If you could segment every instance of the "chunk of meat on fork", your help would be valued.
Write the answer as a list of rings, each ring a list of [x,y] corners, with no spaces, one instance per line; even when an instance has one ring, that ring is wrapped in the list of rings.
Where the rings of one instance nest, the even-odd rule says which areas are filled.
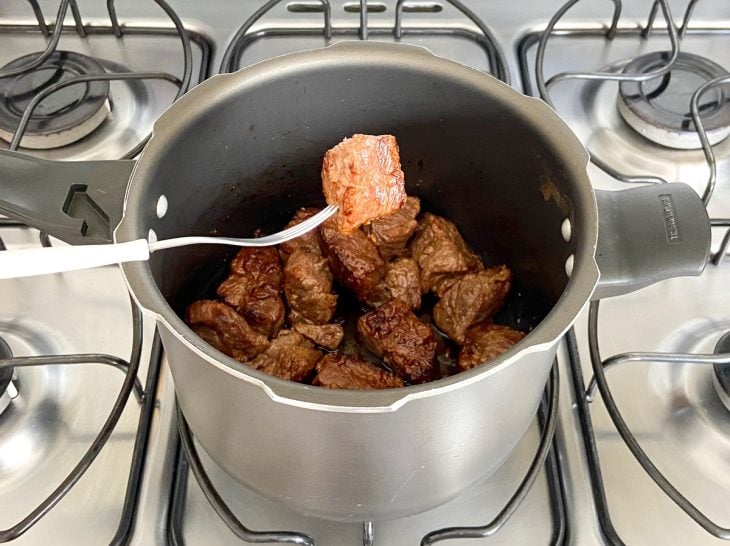
[[[369,135],[357,134],[345,139],[325,153],[321,173],[323,190],[327,204],[339,206],[335,219],[338,229],[345,233],[350,233],[358,227],[375,219],[389,214],[402,207],[406,199],[404,183],[404,175],[401,169],[399,151],[395,137],[391,135]]]

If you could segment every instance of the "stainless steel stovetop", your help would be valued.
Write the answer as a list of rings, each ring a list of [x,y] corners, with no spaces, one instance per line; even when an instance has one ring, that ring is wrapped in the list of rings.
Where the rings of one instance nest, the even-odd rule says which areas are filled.
[[[0,282],[0,333],[15,357],[96,353],[79,364],[79,357],[26,361],[33,366],[15,368],[11,390],[0,394],[0,540],[29,545],[166,544],[242,544],[209,503],[179,443],[171,376],[150,322],[134,316],[119,270],[111,268]],[[308,518],[291,512],[238,486],[201,452],[202,465],[218,493],[242,526],[255,531],[283,530],[309,534],[318,545],[417,544],[426,533],[443,527],[491,525],[488,540],[453,540],[452,544],[718,544],[722,542],[695,522],[653,482],[623,441],[600,393],[588,404],[584,391],[592,376],[589,318],[598,318],[593,330],[603,359],[626,352],[712,353],[719,338],[730,329],[730,268],[721,245],[730,221],[730,141],[714,145],[718,179],[707,208],[714,221],[713,252],[719,255],[699,278],[669,280],[633,294],[610,299],[583,314],[561,348],[557,365],[560,373],[557,433],[547,463],[537,467],[536,480],[509,520],[500,516],[533,463],[542,428],[539,417],[505,466],[485,482],[443,507],[403,520],[347,525]],[[278,54],[360,37],[393,40],[395,1],[371,1],[365,28],[359,2],[331,1],[333,37],[327,41],[322,31],[324,17],[319,0],[283,1],[253,24],[231,56],[226,53],[235,32],[263,3],[177,0],[171,4],[191,38],[188,55],[172,18],[155,0],[129,0],[116,6],[123,37],[117,37],[104,1],[71,1],[58,47],[100,58],[106,70],[117,73],[156,72],[157,77],[116,79],[109,82],[110,115],[90,136],[57,149],[21,151],[56,159],[116,158],[135,155],[154,120],[177,95],[217,71],[238,68]],[[612,368],[605,376],[618,409],[641,447],[671,483],[705,517],[724,529],[730,527],[730,412],[722,402],[712,366],[681,358],[651,356]],[[470,19],[445,0],[404,2],[402,41],[423,45],[436,53],[501,76],[522,92],[539,96],[535,63],[540,36],[563,2],[464,2],[476,18]],[[687,182],[703,195],[710,173],[702,150],[673,150],[652,143],[628,126],[617,109],[618,83],[577,79],[553,84],[548,97],[605,170],[591,164],[590,175],[596,188],[617,189],[627,186],[609,174]],[[615,71],[631,58],[672,47],[659,9],[652,36],[642,37],[652,0],[625,2],[613,40],[606,37],[615,3],[581,0],[561,19],[548,39],[544,57],[544,80],[564,71]],[[730,69],[730,4],[716,0],[689,1],[694,11],[679,48]],[[0,6],[0,66],[47,46],[29,0],[5,0]],[[69,475],[105,428],[112,428],[108,440],[75,485],[39,519],[32,514]],[[8,249],[62,243],[0,218],[0,238]],[[118,401],[120,415],[113,427],[104,427],[126,379],[131,395]],[[48,23],[54,23],[60,0],[38,1]],[[689,2],[669,2],[678,26]],[[77,5],[88,36],[80,36],[71,14]],[[138,389],[131,388],[129,368],[139,379]]]

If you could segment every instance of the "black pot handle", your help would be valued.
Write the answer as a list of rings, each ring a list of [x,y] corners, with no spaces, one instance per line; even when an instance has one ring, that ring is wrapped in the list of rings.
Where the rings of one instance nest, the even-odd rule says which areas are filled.
[[[659,281],[673,277],[699,275],[704,269],[709,257],[711,237],[710,222],[704,205],[692,187],[682,183],[649,185],[620,191],[596,191],[599,217],[598,244],[596,258],[600,273],[600,280],[592,298],[596,299],[629,293]]]
[[[112,242],[112,233],[122,217],[124,200],[129,179],[135,162],[131,160],[85,161],[50,161],[15,152],[0,150],[0,213],[43,231],[70,244],[95,244]]]

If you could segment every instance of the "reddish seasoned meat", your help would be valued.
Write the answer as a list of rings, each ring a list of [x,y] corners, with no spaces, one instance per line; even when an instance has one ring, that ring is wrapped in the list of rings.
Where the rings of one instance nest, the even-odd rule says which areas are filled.
[[[480,271],[483,267],[481,260],[466,244],[455,225],[451,222],[441,217],[426,212],[420,222],[415,234],[411,240],[409,247],[412,255],[419,265],[421,272],[421,287],[423,294],[431,290],[441,295],[453,281],[453,275],[462,273]]]
[[[404,386],[403,380],[394,374],[376,366],[360,357],[340,354],[328,354],[323,357],[317,365],[318,374],[312,384],[328,388],[337,389],[362,390],[395,388]]]
[[[241,362],[245,362],[256,356],[265,350],[269,344],[267,338],[250,327],[244,318],[233,309],[224,303],[208,300],[193,302],[187,309],[185,320],[192,330],[208,343],[225,354]]]
[[[233,260],[230,267],[231,274],[218,288],[217,293],[225,302],[235,308],[247,321],[254,330],[268,337],[274,336],[283,325],[285,310],[281,297],[282,277],[282,269],[276,249],[271,247],[261,248],[241,248]]]
[[[415,218],[420,213],[420,200],[416,197],[408,196],[403,207],[397,211],[386,216],[373,220],[369,225],[364,225],[363,229],[370,239],[376,246],[382,258],[386,260],[398,255],[402,254],[408,241],[415,231],[418,225]]]
[[[361,225],[391,213],[402,207],[405,201],[404,175],[401,169],[398,145],[393,135],[383,135],[379,136],[356,134],[352,138],[347,138],[326,152],[323,162],[322,175],[323,190],[327,204],[337,205],[339,209],[335,219],[338,229],[345,233],[350,233]]]
[[[413,383],[422,383],[434,378],[436,370],[434,360],[437,343],[434,333],[429,326],[419,321],[406,304],[397,299],[395,299],[360,317],[357,326],[358,332],[366,347],[383,360],[396,372]]]
[[[302,381],[307,378],[315,367],[322,355],[312,344],[299,333],[283,329],[266,350],[249,363],[254,368],[276,377],[293,381]]]
[[[410,309],[415,310],[420,309],[421,301],[420,278],[418,264],[411,258],[400,258],[393,262],[389,263],[384,282],[389,294],[391,298],[399,299],[408,305]]]
[[[301,334],[316,344],[328,350],[335,350],[342,342],[344,335],[344,331],[341,325],[337,324],[329,324],[319,325],[300,323],[294,324],[294,329]]]
[[[433,310],[433,322],[454,341],[460,344],[464,343],[464,336],[467,329],[473,324],[480,321],[491,319],[503,304],[511,286],[511,271],[503,265],[484,270],[478,273],[470,273],[464,275],[450,286],[443,294]]]
[[[296,250],[304,250],[316,255],[321,255],[320,244],[320,236],[318,230],[315,229],[295,239],[285,242],[278,246],[279,253],[285,265],[290,255]],[[301,208],[295,214],[284,229],[293,227],[319,212],[318,208]]]
[[[484,321],[476,324],[467,330],[464,342],[458,357],[458,365],[463,370],[470,369],[495,358],[510,348],[525,337],[525,333],[513,329],[509,327]]]
[[[304,250],[296,250],[289,258],[284,269],[284,289],[287,301],[291,310],[291,323],[304,322],[315,324],[325,324],[331,320],[337,304],[337,295],[332,292],[332,275],[327,265],[327,260],[323,257]]]
[[[359,228],[349,234],[344,234],[338,230],[334,221],[330,219],[320,227],[324,253],[328,258],[331,271],[334,276],[345,288],[349,290],[362,302],[372,306],[382,303],[388,299],[381,284],[386,272],[386,264],[381,258],[375,246]]]

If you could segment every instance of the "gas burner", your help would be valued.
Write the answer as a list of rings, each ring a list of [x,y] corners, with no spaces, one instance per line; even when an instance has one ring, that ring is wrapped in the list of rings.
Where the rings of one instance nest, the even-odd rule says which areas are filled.
[[[18,393],[12,380],[13,376],[13,368],[0,368],[0,413],[1,415]],[[8,358],[12,358],[12,352],[8,344],[0,337],[0,359]]]
[[[680,149],[700,149],[701,144],[693,123],[690,111],[690,103],[693,94],[703,83],[729,74],[723,67],[701,56],[681,52],[670,73],[644,82],[624,81],[619,84],[618,110],[628,125],[649,140],[666,147]],[[723,88],[705,93],[700,109],[704,126],[710,143],[714,145],[730,135],[730,98]],[[636,58],[624,67],[624,73],[647,73],[667,63],[670,52],[653,52]]]
[[[715,363],[714,368],[716,382],[715,383],[721,400],[728,410],[730,410],[730,364],[721,365]],[[730,332],[726,332],[719,340],[715,348],[715,354],[730,354]]]
[[[62,147],[75,142],[88,135],[100,126],[111,112],[108,81],[95,81],[68,86],[53,93],[41,101],[35,109],[21,141],[21,146],[32,149],[48,149]],[[69,51],[56,51],[39,67],[10,78],[0,79],[0,137],[7,142],[11,141],[26,107],[36,94],[55,84],[82,75],[106,73],[103,67],[95,58]],[[34,53],[18,58],[1,68],[0,72],[25,66],[40,54]]]

